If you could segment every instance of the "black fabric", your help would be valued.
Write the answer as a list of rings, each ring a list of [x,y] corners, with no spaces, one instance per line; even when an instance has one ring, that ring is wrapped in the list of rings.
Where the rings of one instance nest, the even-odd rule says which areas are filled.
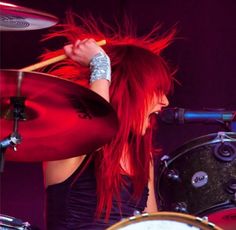
[[[97,219],[93,216],[95,215],[97,201],[96,196],[96,182],[94,164],[93,159],[82,172],[81,171],[87,159],[86,158],[78,168],[68,179],[61,183],[49,186],[46,191],[47,193],[47,207],[46,211],[47,219],[47,230],[62,230],[69,229],[73,230],[84,229],[102,230],[116,223],[122,219],[133,216],[135,211],[142,212],[146,206],[148,194],[148,188],[146,187],[139,202],[133,200],[132,195],[133,189],[130,177],[124,175],[123,178],[125,181],[126,186],[121,190],[121,211],[115,199],[113,201],[111,213],[108,223],[103,218]],[[76,179],[76,176],[81,172],[80,176]],[[71,185],[75,178],[75,182],[72,187]]]

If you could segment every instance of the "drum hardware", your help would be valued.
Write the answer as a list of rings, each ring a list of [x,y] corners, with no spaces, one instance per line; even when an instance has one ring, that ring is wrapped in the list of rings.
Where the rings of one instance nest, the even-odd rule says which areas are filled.
[[[179,176],[179,172],[177,170],[173,169],[168,169],[168,163],[167,163],[169,159],[169,156],[165,155],[159,160],[161,160],[161,164],[164,165],[165,168],[167,168],[166,177],[173,181],[177,182],[181,182],[181,180]]]
[[[19,123],[18,125],[19,120],[24,120],[25,118],[25,97],[10,97],[10,106],[13,107],[12,111],[13,127],[12,133],[7,137],[0,141],[0,153],[1,163],[0,172],[3,172],[4,166],[4,154],[6,151],[8,147],[12,147],[15,152],[17,151],[17,147],[16,146],[21,143],[22,139],[21,135],[18,133],[18,129]],[[10,114],[10,112],[8,111],[9,113],[7,114]]]
[[[142,214],[141,213],[139,210],[135,210],[133,213],[133,216],[137,216]]]
[[[165,167],[166,169],[168,166],[168,160],[171,158],[167,155],[163,155],[160,160],[161,162]]]
[[[226,191],[230,194],[234,194],[236,197],[236,178],[234,178],[230,179],[227,183],[226,187]]]
[[[207,221],[208,223],[208,219],[209,220],[207,216],[204,216],[200,218],[204,221]]]
[[[187,205],[186,202],[179,202],[175,204],[172,204],[172,211],[183,213],[189,214],[187,213],[189,213],[187,209]]]
[[[221,161],[228,162],[233,161],[236,157],[236,147],[232,145],[229,141],[225,141],[226,139],[234,141],[234,139],[228,136],[223,132],[219,132],[216,138],[216,141],[219,140],[221,141],[216,145],[214,150],[214,154],[217,159]]]
[[[212,143],[218,142],[223,143],[231,141],[236,141],[236,138],[235,137],[231,137],[231,134],[234,134],[234,132],[218,132],[216,137],[213,139]]]
[[[216,158],[222,161],[227,162],[233,161],[236,157],[236,149],[232,144],[228,143],[220,143],[216,145],[214,150],[214,154]]]
[[[181,180],[179,176],[179,172],[177,170],[173,169],[169,170],[167,172],[167,177],[172,180],[172,181],[181,182]]]
[[[214,223],[208,222],[208,218],[206,217],[200,218],[202,217],[196,217],[196,220],[202,223],[207,222],[208,226],[212,228],[215,228],[216,225]]]

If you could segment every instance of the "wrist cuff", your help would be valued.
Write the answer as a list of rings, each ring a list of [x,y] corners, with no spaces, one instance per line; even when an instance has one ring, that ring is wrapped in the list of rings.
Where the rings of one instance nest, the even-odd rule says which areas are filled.
[[[90,63],[91,76],[90,77],[90,84],[97,80],[101,79],[105,79],[109,81],[111,81],[111,71],[110,58],[105,54],[101,52],[97,53],[92,59]]]

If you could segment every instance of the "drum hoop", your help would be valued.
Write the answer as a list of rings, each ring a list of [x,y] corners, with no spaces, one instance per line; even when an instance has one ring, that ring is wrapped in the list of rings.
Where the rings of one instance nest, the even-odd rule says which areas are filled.
[[[195,145],[191,147],[186,149],[187,150],[182,151],[178,154],[177,154],[171,159],[167,161],[167,167],[170,164],[179,157],[186,153],[187,152],[192,150],[206,145],[206,146],[212,144],[218,143],[222,141],[222,138],[225,138],[223,139],[224,141],[222,142],[236,142],[236,138],[231,138],[229,135],[231,134],[236,136],[236,132],[217,132],[219,133],[210,134],[211,136],[216,135],[216,137],[214,139],[201,143]],[[190,140],[192,141],[186,142],[186,143],[182,145],[182,147],[191,143],[195,141],[203,139],[203,138],[208,136],[210,135],[206,135]],[[178,149],[175,151],[178,152]]]
[[[224,230],[212,223],[202,218],[180,213],[174,212],[159,212],[155,213],[145,213],[141,215],[133,216],[117,223],[106,229],[109,230],[114,230],[127,226],[127,223],[131,223],[131,222],[135,221],[135,223],[140,222],[144,220],[167,220],[174,221],[178,220],[185,221],[181,223],[183,223],[192,225],[195,227],[199,227],[203,230],[207,230],[211,229],[216,230]]]

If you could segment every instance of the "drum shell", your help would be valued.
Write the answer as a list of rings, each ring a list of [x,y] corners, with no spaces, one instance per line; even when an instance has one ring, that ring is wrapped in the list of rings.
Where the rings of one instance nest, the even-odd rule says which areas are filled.
[[[234,190],[234,183],[236,183],[236,133],[232,132],[220,132],[201,137],[193,140],[183,145],[170,155],[168,160],[162,161],[160,165],[160,169],[158,175],[157,187],[160,210],[185,212],[190,214],[203,216],[218,210],[231,208],[236,212],[236,206],[235,197],[236,189]],[[223,146],[232,150],[232,159],[226,157],[226,159],[218,157],[219,149]],[[194,184],[194,180],[203,180],[202,183]],[[233,186],[229,186],[232,182]]]

